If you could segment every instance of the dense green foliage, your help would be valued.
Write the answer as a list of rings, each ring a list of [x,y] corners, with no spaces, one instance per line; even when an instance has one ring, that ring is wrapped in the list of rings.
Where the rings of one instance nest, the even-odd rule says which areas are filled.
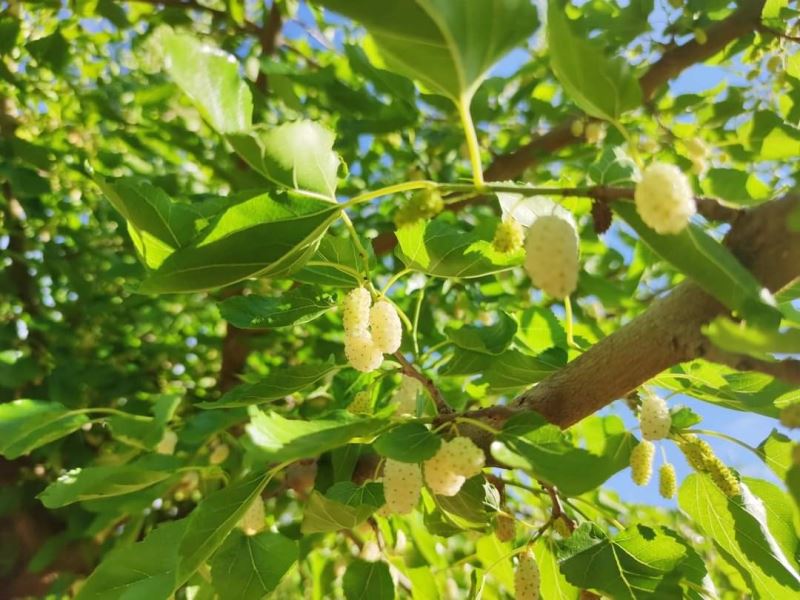
[[[800,54],[796,37],[800,13],[787,2],[663,1],[402,0],[224,1],[0,0],[0,597],[155,598],[511,599],[520,556],[545,598],[791,598],[800,591],[800,459],[790,429],[800,424],[800,284],[796,266],[774,264],[777,284],[722,239],[748,217],[746,209],[787,201],[800,175]],[[679,354],[600,414],[558,415],[559,408],[527,404],[519,396],[558,375],[686,280],[716,300],[700,337],[711,351]],[[634,193],[646,164],[677,164],[700,201],[677,233],[657,233]],[[680,406],[676,395],[775,420],[775,429],[757,449],[737,441],[738,431],[698,429],[703,411]],[[702,440],[710,436],[731,439],[763,461],[773,481],[741,476]],[[630,467],[638,484],[648,482],[653,459],[667,503],[655,507],[604,485]],[[668,81],[698,61],[726,74],[718,85],[688,92]],[[775,225],[787,235],[783,256],[797,256],[800,208]],[[362,285],[374,314],[344,314],[345,296]],[[671,482],[664,449],[694,471]],[[664,55],[676,72],[659,73]],[[389,346],[401,326],[400,350]]]

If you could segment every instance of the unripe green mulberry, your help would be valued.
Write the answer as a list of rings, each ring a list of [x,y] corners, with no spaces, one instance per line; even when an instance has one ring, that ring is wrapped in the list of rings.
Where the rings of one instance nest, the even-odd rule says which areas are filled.
[[[583,120],[579,119],[575,119],[577,120],[573,120],[570,126],[570,131],[574,137],[580,137],[583,135],[585,126]]]
[[[696,40],[698,44],[703,45],[707,44],[708,38],[707,34],[704,29],[699,28],[695,28],[693,32]]]
[[[386,300],[380,300],[370,309],[369,316],[369,321],[372,340],[376,347],[382,352],[387,354],[391,354],[397,351],[400,347],[402,336],[402,325],[397,312],[394,306]]]
[[[733,473],[714,453],[709,444],[693,435],[687,435],[678,445],[690,465],[698,472],[707,473],[715,484],[726,496],[733,497],[738,496],[741,491],[739,481]]]
[[[600,122],[590,122],[585,127],[585,137],[587,141],[592,144],[599,144],[605,139],[607,130],[606,125]]]
[[[741,488],[738,480],[732,471],[717,457],[713,456],[714,457],[706,461],[705,469],[715,484],[726,496],[731,497],[739,496],[741,492]]]
[[[540,572],[534,555],[531,550],[527,549],[519,555],[519,560],[514,577],[514,582],[515,596],[516,600],[538,600],[540,593]]]
[[[521,249],[524,241],[524,233],[522,227],[517,221],[513,219],[507,219],[498,224],[494,236],[492,244],[494,249],[498,252],[503,253],[509,253]]]
[[[395,225],[399,228],[416,222],[420,220],[432,218],[439,214],[444,209],[444,203],[440,193],[434,189],[426,189],[413,195],[411,199],[398,209],[395,214],[394,219]]]
[[[636,485],[643,486],[649,483],[652,473],[652,464],[655,450],[655,446],[651,442],[643,439],[638,445],[633,448],[630,457],[630,463],[632,480]]]
[[[560,215],[553,214],[540,216],[534,220],[528,230],[525,243],[526,254],[524,264],[526,270],[535,285],[554,298],[563,299],[570,295],[577,287],[579,268],[579,240],[575,224],[571,220]]]
[[[688,463],[694,470],[702,472],[705,470],[705,465],[707,457],[713,457],[714,453],[710,446],[703,440],[692,434],[684,435],[682,440],[678,442],[678,446],[684,455]]]
[[[639,418],[642,435],[646,440],[654,441],[662,439],[668,436],[671,425],[671,418],[667,404],[663,399],[653,394],[648,394],[642,402],[639,412]]]
[[[362,372],[369,372],[379,368],[383,361],[383,355],[381,351],[374,343],[369,333],[360,332],[345,335],[345,354],[352,367]]]
[[[686,176],[675,165],[657,162],[651,164],[644,170],[641,180],[636,186],[634,195],[637,211],[646,224],[660,234],[675,234],[684,230],[697,210],[691,186]]]
[[[422,479],[419,465],[387,459],[383,471],[384,495],[386,502],[384,513],[395,514],[408,514],[414,509],[421,495]]]
[[[766,66],[767,70],[771,73],[777,73],[783,70],[783,57],[777,54],[771,56],[767,61]]]
[[[348,411],[355,414],[372,413],[372,401],[370,392],[366,390],[357,392],[353,400],[347,408]]]
[[[214,447],[209,457],[209,463],[213,465],[217,465],[223,463],[228,457],[230,453],[230,449],[228,445],[223,443],[218,445]]]
[[[660,467],[659,474],[659,492],[662,497],[666,499],[670,499],[675,496],[677,488],[677,480],[675,468],[671,463],[665,463]]]
[[[343,305],[343,325],[345,333],[355,333],[366,332],[369,324],[370,308],[372,301],[369,291],[363,287],[359,287],[350,291],[345,298]]]
[[[516,520],[508,515],[498,514],[495,520],[494,534],[500,542],[509,542],[514,540],[516,535]]]
[[[710,153],[708,146],[699,138],[695,137],[684,141],[689,157],[693,159],[707,159]]]

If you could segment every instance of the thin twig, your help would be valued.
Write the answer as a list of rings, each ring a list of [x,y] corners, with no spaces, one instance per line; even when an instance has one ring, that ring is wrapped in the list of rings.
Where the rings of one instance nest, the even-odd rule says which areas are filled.
[[[746,355],[727,352],[707,344],[703,358],[709,361],[725,365],[739,371],[753,371],[763,373],[792,384],[800,385],[800,359],[787,359],[772,361],[763,360]]]

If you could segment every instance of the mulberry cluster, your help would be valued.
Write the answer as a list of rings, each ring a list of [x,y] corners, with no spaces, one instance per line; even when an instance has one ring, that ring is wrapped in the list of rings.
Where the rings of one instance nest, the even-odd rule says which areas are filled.
[[[659,470],[659,492],[662,497],[666,499],[670,499],[675,496],[677,488],[677,478],[674,466],[670,463],[664,463]]]
[[[345,355],[353,367],[362,372],[367,372],[377,369],[382,363],[384,353],[393,353],[399,348],[402,335],[402,326],[394,306],[385,300],[381,300],[371,306],[371,295],[365,288],[354,288],[346,297],[343,306],[343,322],[345,334]]]
[[[421,495],[422,483],[422,477],[419,465],[387,459],[383,471],[384,494],[386,503],[382,514],[408,514],[414,509]]]
[[[482,451],[467,437],[457,437],[449,441],[443,443],[436,454],[424,463],[425,482],[434,494],[446,496],[455,496],[460,490],[466,480],[480,473],[485,463],[485,457]]]
[[[686,176],[676,166],[657,162],[648,166],[643,172],[641,181],[637,184],[634,195],[637,211],[646,224],[660,234],[676,234],[682,231],[688,224],[690,219],[696,212],[696,206],[691,186]]]
[[[688,462],[696,471],[706,473],[710,476],[715,485],[728,497],[734,497],[740,495],[741,491],[740,483],[734,474],[714,453],[712,448],[703,440],[693,435],[686,435],[678,444]]]
[[[526,254],[524,264],[526,270],[535,285],[554,298],[562,299],[567,297],[576,289],[579,269],[579,240],[575,224],[569,218],[555,214],[538,216],[528,229],[525,245]]]
[[[516,600],[538,600],[540,596],[540,572],[534,554],[530,549],[526,549],[519,557],[519,561],[514,576],[514,582],[515,596]]]
[[[397,415],[416,415],[417,409],[417,397],[422,388],[421,382],[414,378],[403,375],[401,382],[394,395],[393,399],[397,406]]]
[[[642,440],[638,445],[633,448],[630,457],[630,463],[632,480],[636,485],[643,486],[648,484],[652,475],[652,464],[655,451],[655,447],[650,441]]]
[[[653,394],[648,394],[642,402],[639,412],[639,418],[642,435],[646,440],[654,441],[663,439],[668,436],[671,426],[671,418],[668,407],[665,400]]]
[[[504,253],[510,253],[522,248],[524,239],[524,233],[521,225],[514,218],[510,218],[504,220],[497,225],[492,243],[493,247],[497,252]]]
[[[444,203],[440,193],[437,190],[427,189],[413,195],[411,199],[398,209],[395,214],[394,219],[395,225],[399,228],[416,222],[420,220],[432,218],[439,214],[444,209]]]

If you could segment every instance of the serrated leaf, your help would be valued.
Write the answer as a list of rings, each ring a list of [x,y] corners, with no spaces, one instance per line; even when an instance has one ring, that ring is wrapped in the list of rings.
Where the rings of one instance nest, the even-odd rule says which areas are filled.
[[[557,598],[561,600],[578,600],[580,596],[580,590],[569,583],[560,571],[556,545],[554,539],[549,536],[541,536],[536,542],[533,547],[541,577],[541,593],[543,598]]]
[[[249,192],[235,196],[230,207],[219,215],[193,242],[170,255],[139,287],[142,293],[167,293],[197,291],[226,286],[246,278],[258,276],[274,278],[284,276],[301,267],[314,251],[319,240],[329,226],[340,214],[339,206],[324,201],[308,198],[288,197],[278,201],[263,193]]]
[[[312,457],[347,443],[354,438],[373,435],[385,427],[385,421],[378,419],[356,417],[344,412],[333,413],[325,418],[306,421],[297,419],[287,419],[274,412],[264,412],[256,410],[252,414],[251,422],[246,429],[252,441],[271,461],[278,462]]]
[[[500,498],[497,489],[487,481],[481,474],[467,480],[457,494],[453,496],[437,496],[436,500],[439,508],[448,514],[448,520],[464,529],[484,529],[490,522],[494,514],[499,510]]]
[[[539,381],[566,364],[567,357],[566,352],[558,348],[553,348],[536,356],[531,356],[515,350],[508,350],[499,355],[492,357],[492,361],[482,372],[482,377],[477,383],[487,383],[490,390],[496,393],[512,393]]]
[[[197,406],[208,409],[215,409],[247,406],[280,400],[291,394],[304,390],[341,368],[330,359],[326,363],[313,364],[303,364],[276,368],[260,381],[256,383],[239,385],[224,395],[218,401],[198,403]]]
[[[164,32],[159,36],[165,59],[165,66],[170,76],[198,108],[214,129],[222,133],[230,133],[247,130],[251,127],[253,110],[252,95],[249,88],[240,76],[238,63],[233,56],[188,34],[169,32]]]
[[[552,1],[548,3],[547,33],[551,66],[568,95],[590,116],[613,121],[626,111],[638,107],[642,101],[641,87],[627,64],[622,58],[606,58],[604,50],[594,41],[577,36],[573,31],[560,2]]]
[[[431,91],[448,97],[457,103],[461,97],[471,97],[493,64],[531,35],[538,24],[536,8],[527,0],[471,0],[467,2],[452,2],[448,0],[389,0],[379,3],[368,0],[317,0],[324,6],[360,22],[370,33],[387,68],[417,80]]]
[[[579,495],[596,488],[617,472],[628,467],[631,449],[636,445],[636,439],[627,429],[621,419],[615,416],[593,417],[581,423],[587,445],[582,446],[569,429],[566,433],[556,426],[548,423],[536,413],[525,413],[513,417],[506,422],[501,434],[492,445],[491,450],[494,457],[501,462],[513,467],[526,469],[539,479],[557,486],[560,491],[568,495]]]
[[[750,492],[745,482],[741,484],[743,494],[741,498],[732,499],[727,497],[718,489],[706,474],[691,474],[684,481],[679,490],[679,505],[702,529],[705,534],[726,556],[726,560],[736,568],[754,593],[762,597],[791,597],[800,585],[800,576],[785,557],[767,527],[763,503]]]
[[[423,423],[413,422],[397,426],[378,437],[373,446],[378,453],[388,458],[402,462],[419,463],[434,456],[441,445],[441,438],[432,432]]]
[[[308,192],[322,195],[334,201],[337,184],[337,173],[340,162],[338,155],[333,151],[335,134],[314,121],[298,121],[273,127],[263,127],[255,128],[245,133],[234,134],[227,137],[236,152],[254,169],[272,181],[287,188],[301,193]]]
[[[458,327],[449,324],[444,333],[455,345],[463,349],[471,351],[494,355],[500,354],[508,347],[517,331],[517,322],[504,312],[499,312],[497,323],[488,326],[466,325]]]
[[[759,445],[757,449],[759,455],[771,470],[782,480],[786,478],[787,473],[793,464],[792,455],[792,450],[795,444],[791,438],[773,429],[770,433]]]
[[[327,498],[352,507],[359,507],[363,505],[367,505],[372,506],[377,509],[384,505],[385,501],[383,489],[383,484],[378,482],[369,482],[359,487],[351,481],[342,481],[330,487],[325,494]]]
[[[226,299],[218,305],[222,318],[239,328],[248,329],[266,329],[292,326],[310,322],[335,306],[335,301],[333,297],[310,286],[302,286],[273,297],[257,295],[237,296]]]
[[[284,576],[300,557],[298,543],[277,533],[264,532],[249,536],[238,530],[233,530],[210,562],[212,583],[221,600],[260,600],[276,588]]]
[[[64,406],[58,403],[24,399],[0,404],[0,454],[10,460],[29,453],[37,448],[68,435],[90,421],[85,414],[68,411]]]
[[[394,584],[387,564],[383,562],[369,562],[356,558],[347,568],[342,581],[342,585],[346,600],[393,600],[395,596]]]
[[[660,235],[646,225],[637,214],[635,206],[629,203],[615,202],[613,208],[636,232],[644,243],[665,260],[694,280],[698,285],[729,308],[758,323],[778,324],[781,315],[770,295],[752,274],[733,255],[725,246],[715,240],[697,225],[691,224],[678,234],[670,235]]]
[[[300,282],[327,286],[351,288],[362,284],[361,277],[354,277],[353,270],[357,273],[363,269],[363,262],[351,239],[334,237],[326,234],[322,239],[315,253],[309,261],[316,263],[312,266],[307,266],[293,274],[293,279]],[[367,250],[370,254],[369,260],[371,265],[375,265],[375,258],[369,245]]]
[[[362,504],[358,506],[351,506],[326,497],[314,490],[311,495],[304,509],[301,530],[304,534],[323,533],[353,528],[364,521],[378,508],[369,504]]]

